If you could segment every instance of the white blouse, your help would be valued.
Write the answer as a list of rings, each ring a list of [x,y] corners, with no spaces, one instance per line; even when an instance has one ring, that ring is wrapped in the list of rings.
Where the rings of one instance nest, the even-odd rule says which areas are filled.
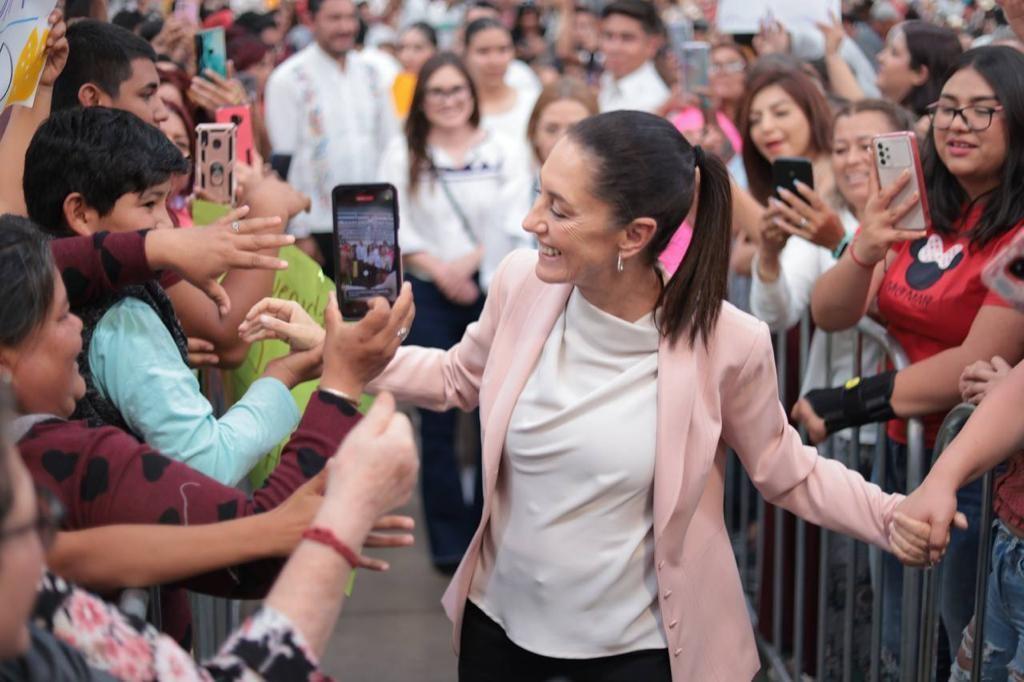
[[[384,152],[379,171],[380,180],[394,184],[398,193],[400,220],[399,242],[403,255],[426,252],[444,261],[451,261],[467,254],[479,245],[484,247],[484,255],[480,270],[481,284],[485,292],[498,265],[514,249],[532,246],[531,239],[521,226],[531,204],[529,160],[523,149],[501,134],[489,131],[458,166],[442,149],[427,149],[452,197],[428,170],[420,174],[417,188],[409,188],[409,161],[407,141],[404,136],[396,136]],[[410,270],[410,274],[429,281],[427,274]],[[459,211],[466,217],[469,234],[460,217]]]
[[[595,658],[667,646],[661,626],[653,553],[653,489],[657,420],[657,371],[659,336],[651,314],[632,324],[593,307],[576,289],[556,323],[511,416],[493,507],[469,598],[502,627],[514,643],[539,655],[570,659]]]

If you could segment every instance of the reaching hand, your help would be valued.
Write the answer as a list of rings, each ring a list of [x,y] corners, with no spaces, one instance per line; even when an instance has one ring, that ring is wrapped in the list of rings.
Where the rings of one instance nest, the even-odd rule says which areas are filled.
[[[838,54],[840,47],[845,36],[845,31],[841,22],[832,14],[830,15],[831,21],[828,23],[816,22],[816,26],[821,32],[825,40],[825,55],[830,56]]]
[[[265,231],[281,225],[278,217],[245,219],[249,208],[243,207],[233,210],[224,217],[209,226],[177,229],[153,229],[146,235],[145,246],[147,261],[153,269],[172,269],[178,272],[188,281],[200,289],[216,303],[222,316],[230,312],[230,298],[217,279],[229,269],[252,269],[279,270],[287,268],[287,262],[257,252],[266,249],[273,249],[294,243],[294,236],[278,234],[261,234]]]
[[[928,524],[929,528],[927,537],[923,544],[918,531],[914,530],[914,524],[904,521],[899,527],[895,516],[893,531],[900,535],[900,554],[893,547],[894,553],[903,561],[906,557],[912,562],[923,551],[927,552],[928,563],[933,564],[939,561],[944,554],[949,543],[951,527],[955,525],[958,529],[966,530],[968,526],[966,516],[956,510],[956,493],[955,488],[927,479],[896,507],[896,513],[912,521]]]
[[[816,413],[810,402],[806,398],[802,398],[795,404],[790,416],[798,425],[802,425],[806,429],[810,442],[816,445],[824,441],[828,436],[826,425],[824,419]]]
[[[770,54],[785,54],[790,52],[790,36],[781,23],[777,20],[761,21],[759,33],[754,36],[752,44],[759,57]]]
[[[392,307],[384,298],[370,299],[368,313],[358,323],[347,323],[343,320],[333,291],[325,312],[326,334],[324,357],[324,368],[321,386],[341,391],[352,397],[358,397],[362,392],[364,387],[386,367],[410,330],[415,314],[411,285],[405,282],[398,298]]]
[[[213,343],[203,339],[192,337],[188,337],[187,341],[188,357],[188,363],[190,367],[197,369],[201,367],[208,366],[213,367],[219,363],[219,358],[215,352],[216,349]]]
[[[1002,7],[1006,20],[1015,33],[1019,36],[1024,36],[1024,0],[997,0],[997,3]]]
[[[306,350],[322,344],[325,337],[325,332],[298,302],[267,297],[261,300],[251,308],[239,328],[239,336],[247,343],[270,339],[276,339],[286,342],[292,350]]]
[[[237,80],[233,78],[233,68],[229,61],[229,77],[225,78],[213,71],[207,70],[200,76],[193,77],[187,94],[189,99],[196,105],[212,113],[221,107],[242,105],[248,103],[248,96],[243,85]]]
[[[45,62],[39,84],[43,87],[52,87],[66,65],[69,53],[69,45],[65,35],[67,27],[60,9],[55,9],[49,16],[48,20],[50,27],[45,46]]]
[[[849,248],[855,251],[856,260],[861,263],[874,264],[884,260],[890,248],[897,243],[922,238],[927,232],[898,229],[895,224],[913,209],[919,199],[916,191],[908,199],[898,206],[893,207],[892,202],[910,180],[910,171],[904,171],[896,182],[884,189],[879,189],[877,173],[872,163],[872,177],[869,183],[869,196],[861,222],[861,229],[856,238]]]
[[[965,368],[959,380],[959,389],[963,400],[974,405],[979,405],[986,396],[1008,375],[1012,368],[1001,356],[994,356],[991,362],[982,360],[974,363]]]

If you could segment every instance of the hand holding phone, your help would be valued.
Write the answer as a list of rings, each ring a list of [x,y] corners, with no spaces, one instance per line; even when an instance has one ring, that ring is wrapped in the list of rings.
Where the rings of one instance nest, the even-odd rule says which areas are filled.
[[[872,141],[875,165],[880,187],[883,190],[894,185],[906,171],[910,174],[910,179],[894,197],[893,204],[898,206],[912,200],[913,206],[893,225],[898,229],[918,231],[927,229],[930,224],[930,215],[926,197],[926,190],[917,139],[913,132],[898,132],[876,136]],[[916,192],[917,196],[916,202],[911,198]]]
[[[1018,310],[1024,311],[1024,231],[1020,231],[1003,250],[996,254],[986,266],[982,274],[982,280],[988,288],[999,295]]]
[[[195,40],[197,67],[196,74],[202,77],[207,70],[213,71],[225,79],[228,77],[227,66],[227,55],[225,31],[223,27],[217,27],[196,32]]]
[[[780,199],[779,189],[785,189],[796,195],[801,196],[795,184],[799,181],[813,190],[814,186],[813,165],[809,159],[801,157],[778,157],[772,164],[772,172],[774,196]]]
[[[344,318],[349,320],[360,319],[366,315],[370,298],[381,296],[393,304],[398,297],[402,281],[401,255],[398,243],[399,222],[397,192],[391,184],[367,184],[363,185],[338,185],[332,192],[334,224],[333,254],[339,306]]]

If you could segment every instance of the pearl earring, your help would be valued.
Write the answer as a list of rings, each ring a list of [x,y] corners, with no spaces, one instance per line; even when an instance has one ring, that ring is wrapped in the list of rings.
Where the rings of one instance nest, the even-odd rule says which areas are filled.
[[[617,271],[621,273],[622,272],[624,271],[624,265],[622,257],[621,252],[618,254],[617,263]]]

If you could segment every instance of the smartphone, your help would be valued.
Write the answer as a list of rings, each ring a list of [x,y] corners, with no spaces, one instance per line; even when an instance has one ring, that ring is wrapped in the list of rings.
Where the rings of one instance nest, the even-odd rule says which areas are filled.
[[[236,128],[236,159],[250,166],[253,164],[255,150],[251,111],[248,105],[238,105],[240,106],[221,107],[216,110],[215,118],[218,123],[234,124]]]
[[[269,164],[272,170],[283,180],[287,181],[292,159],[292,154],[272,153],[269,159]]]
[[[780,157],[772,163],[772,171],[774,194],[775,198],[780,198],[779,189],[785,189],[801,197],[796,185],[797,180],[813,189],[814,185],[813,166],[809,159],[801,157]]]
[[[197,32],[195,38],[195,46],[197,65],[197,74],[203,76],[206,70],[210,70],[227,79],[227,57],[225,31],[223,27],[217,27]]]
[[[926,230],[930,224],[930,215],[926,197],[926,189],[916,135],[911,132],[898,132],[875,136],[872,141],[875,164],[881,189],[894,184],[905,170],[909,170],[911,174],[910,180],[893,200],[891,206],[896,207],[904,203],[916,191],[918,195],[917,204],[895,224],[895,228],[909,230]]]
[[[982,273],[982,280],[987,287],[999,295],[1018,310],[1024,311],[1024,231],[1020,231],[1010,243],[993,257],[985,267]]]
[[[356,320],[366,316],[368,299],[381,296],[393,303],[397,299],[402,281],[401,255],[398,243],[399,216],[397,192],[391,184],[337,185],[332,192],[335,276],[339,305],[344,319]]]
[[[683,73],[683,86],[690,93],[700,93],[701,108],[705,110],[709,109],[711,105],[710,99],[707,93],[710,86],[709,74],[711,46],[705,42],[689,41],[682,44],[681,51],[681,58]]]
[[[197,191],[203,190],[210,201],[227,205],[233,205],[235,190],[235,179],[234,168],[236,157],[236,125],[229,123],[207,123],[196,126],[197,153],[195,186]]]

